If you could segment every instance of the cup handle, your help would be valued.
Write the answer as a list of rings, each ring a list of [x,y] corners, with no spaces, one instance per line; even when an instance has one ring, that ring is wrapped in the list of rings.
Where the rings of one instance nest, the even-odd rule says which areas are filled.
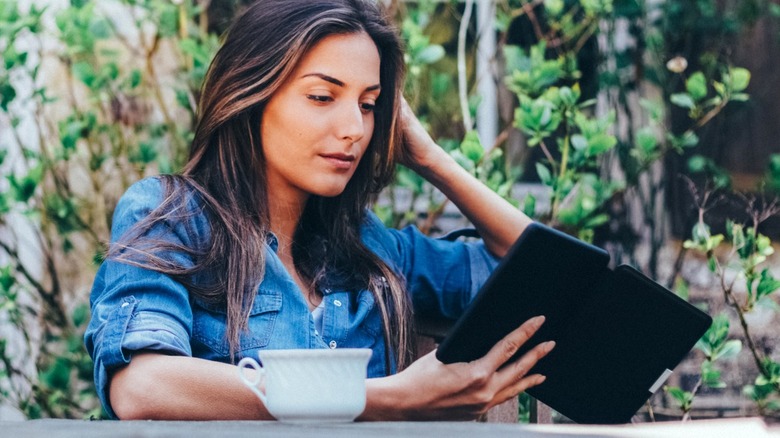
[[[245,357],[238,362],[238,373],[243,383],[251,390],[255,393],[265,406],[267,406],[267,399],[265,394],[259,390],[258,386],[263,380],[265,376],[265,371],[259,363],[250,357]],[[256,371],[255,378],[248,378],[244,371],[248,367]]]

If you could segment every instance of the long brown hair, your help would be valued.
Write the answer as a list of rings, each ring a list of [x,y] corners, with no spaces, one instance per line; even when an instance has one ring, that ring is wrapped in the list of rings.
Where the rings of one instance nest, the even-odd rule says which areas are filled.
[[[165,191],[162,204],[111,249],[108,257],[168,274],[185,284],[194,298],[225,306],[231,359],[238,348],[240,333],[247,328],[248,314],[264,273],[266,239],[269,233],[268,196],[260,128],[264,105],[289,77],[306,52],[328,35],[364,32],[372,38],[380,53],[380,83],[382,91],[376,103],[375,126],[371,141],[353,177],[340,195],[330,198],[310,196],[294,237],[293,255],[298,273],[315,290],[333,286],[355,291],[368,288],[373,294],[383,319],[388,373],[392,351],[399,371],[409,364],[411,353],[411,310],[402,278],[362,243],[359,232],[369,205],[393,176],[395,147],[401,139],[398,123],[400,87],[403,82],[404,66],[401,44],[396,33],[372,0],[266,0],[253,3],[232,25],[207,74],[199,104],[199,117],[188,161],[181,175],[161,177]],[[185,204],[195,192],[209,219],[209,240],[198,247],[186,247],[142,238],[144,231],[163,221],[184,220]],[[171,251],[184,251],[194,262],[186,268],[163,256]],[[326,268],[337,275],[324,276]]]

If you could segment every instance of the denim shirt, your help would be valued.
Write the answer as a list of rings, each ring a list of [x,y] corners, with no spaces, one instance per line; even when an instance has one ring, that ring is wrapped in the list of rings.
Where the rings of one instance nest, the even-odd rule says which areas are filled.
[[[134,352],[142,350],[172,355],[189,356],[230,363],[229,347],[226,338],[225,309],[195,300],[183,285],[170,276],[108,259],[98,270],[91,293],[91,320],[85,334],[85,344],[94,362],[94,378],[100,400],[110,416],[116,417],[109,403],[108,382],[112,372],[129,363]],[[305,298],[276,255],[276,240],[271,234],[266,246],[265,274],[251,308],[247,331],[242,333],[235,359],[256,356],[259,349],[326,348],[370,348],[373,352],[368,368],[368,377],[385,376],[385,346],[381,316],[371,291],[351,292],[327,289],[323,291],[322,332],[317,330]],[[498,260],[487,251],[482,242],[460,242],[429,238],[413,227],[398,230],[386,228],[376,216],[369,212],[360,232],[363,243],[401,276],[405,280],[415,313],[458,317],[487,278]],[[163,186],[157,178],[147,178],[131,186],[120,200],[115,210],[111,234],[112,243],[161,204]],[[146,232],[147,236],[191,247],[207,239],[209,228],[202,206],[193,197],[188,202],[186,223],[166,223]],[[176,262],[190,266],[193,262],[181,254],[173,254]]]

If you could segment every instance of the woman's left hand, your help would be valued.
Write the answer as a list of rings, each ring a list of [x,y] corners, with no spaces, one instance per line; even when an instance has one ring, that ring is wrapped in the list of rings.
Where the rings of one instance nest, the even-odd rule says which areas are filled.
[[[444,152],[433,140],[429,134],[425,129],[408,104],[405,98],[401,97],[400,106],[400,117],[399,122],[402,128],[403,136],[400,148],[397,153],[397,157],[400,163],[419,173],[431,164],[436,162],[436,154]]]

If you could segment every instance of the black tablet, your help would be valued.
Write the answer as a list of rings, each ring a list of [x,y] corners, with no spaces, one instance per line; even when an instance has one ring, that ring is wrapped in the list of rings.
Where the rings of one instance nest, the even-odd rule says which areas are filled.
[[[461,318],[455,324],[437,350],[437,358],[445,363],[469,361],[482,357],[503,337],[533,316],[545,315],[546,323],[518,352],[517,358],[541,342],[556,340],[556,348],[529,372],[547,375],[545,383],[528,390],[529,394],[576,422],[594,424],[626,423],[669,375],[711,324],[710,317],[631,267],[623,265],[613,270],[608,267],[609,255],[603,250],[541,224],[533,223],[523,233],[500,263]]]

